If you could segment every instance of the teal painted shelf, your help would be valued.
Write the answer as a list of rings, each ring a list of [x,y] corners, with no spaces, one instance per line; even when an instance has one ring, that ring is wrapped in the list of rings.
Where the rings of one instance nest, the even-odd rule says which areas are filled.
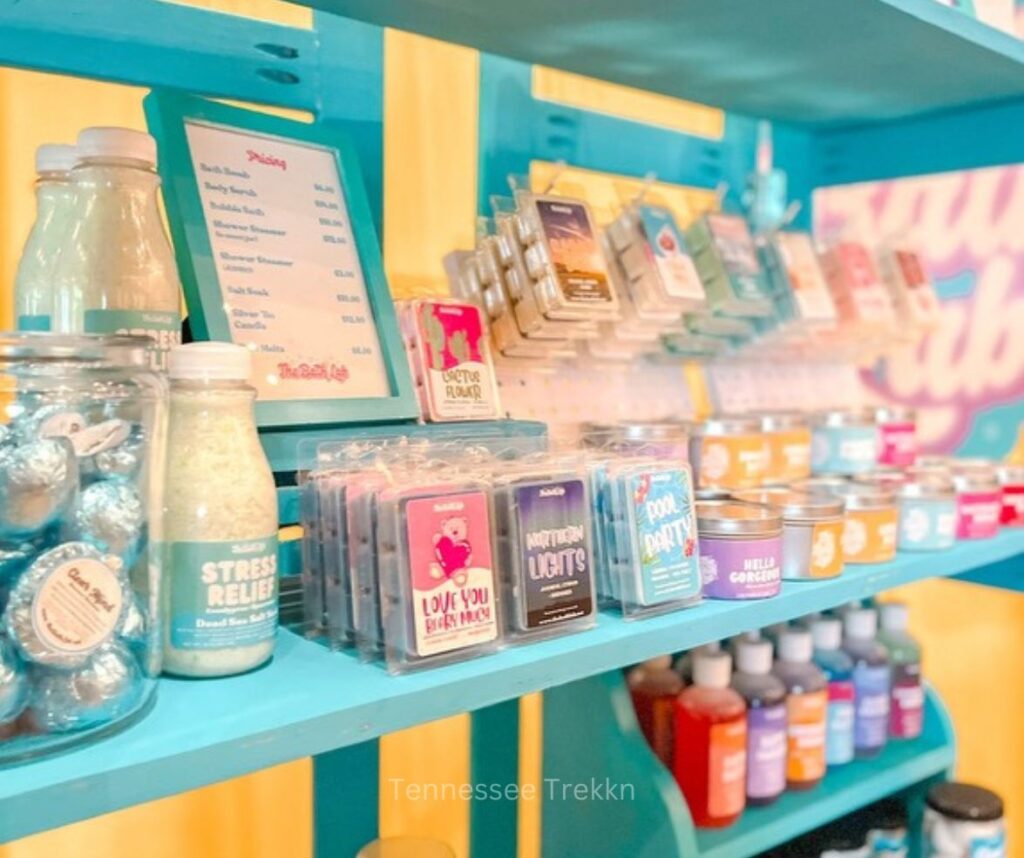
[[[4,771],[0,781],[0,842],[215,782],[291,760],[359,743],[409,726],[477,709],[627,665],[661,653],[679,650],[872,595],[883,590],[928,577],[956,575],[1013,558],[1024,552],[1024,532],[1007,532],[990,541],[962,544],[943,554],[901,555],[892,563],[854,568],[835,580],[811,583],[787,582],[780,597],[759,602],[708,602],[678,613],[631,623],[603,614],[596,629],[581,634],[505,650],[494,655],[443,668],[391,678],[380,665],[361,664],[351,653],[333,653],[316,643],[282,631],[273,663],[251,674],[218,681],[162,680],[154,710],[135,726],[94,745]]]
[[[374,24],[416,32],[523,61],[545,65],[721,107],[744,114],[811,125],[853,125],[1024,96],[1024,46],[1014,38],[933,0],[777,0],[755,3],[744,0],[637,0],[626,5],[618,0],[590,0],[585,5],[534,0],[503,4],[464,0],[292,0]]]

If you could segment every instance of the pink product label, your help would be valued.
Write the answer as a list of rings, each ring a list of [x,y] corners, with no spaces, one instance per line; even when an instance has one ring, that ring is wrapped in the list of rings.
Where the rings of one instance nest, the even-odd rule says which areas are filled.
[[[749,709],[748,716],[747,796],[754,799],[768,799],[779,795],[784,791],[786,784],[787,740],[787,721],[785,704]]]
[[[1003,487],[1003,493],[1001,523],[1007,526],[1019,526],[1024,525],[1024,485],[1008,485]]]
[[[996,535],[999,529],[1002,510],[1002,492],[964,492],[957,495],[958,506],[957,539],[966,539],[990,538]]]
[[[416,651],[419,656],[434,655],[494,640],[497,636],[497,622],[489,515],[487,498],[483,492],[468,492],[410,500],[406,508],[415,629]]]
[[[753,539],[719,538],[699,537],[700,564],[704,595],[710,598],[727,599],[755,599],[771,597],[779,593],[781,586],[781,563],[782,541],[781,536]]]
[[[913,464],[917,455],[916,425],[912,422],[904,423],[888,423],[880,426],[880,439],[879,464],[894,467],[907,467]]]
[[[890,723],[890,733],[893,738],[910,739],[918,737],[922,733],[925,696],[918,665],[894,665],[893,670],[893,682],[891,690]]]

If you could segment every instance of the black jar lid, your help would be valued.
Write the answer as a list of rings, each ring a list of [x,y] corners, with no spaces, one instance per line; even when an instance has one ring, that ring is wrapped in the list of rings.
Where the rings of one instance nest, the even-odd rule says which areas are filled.
[[[949,818],[968,821],[994,821],[1002,818],[1004,810],[1003,801],[996,793],[979,786],[954,782],[946,782],[935,786],[928,792],[927,805],[931,808]]]
[[[866,814],[873,828],[887,830],[893,830],[908,827],[908,811],[904,801],[894,797],[890,797],[877,802],[867,808]]]
[[[817,831],[817,839],[816,844],[821,852],[853,852],[863,849],[868,841],[869,826],[862,813],[857,813],[828,824]]]

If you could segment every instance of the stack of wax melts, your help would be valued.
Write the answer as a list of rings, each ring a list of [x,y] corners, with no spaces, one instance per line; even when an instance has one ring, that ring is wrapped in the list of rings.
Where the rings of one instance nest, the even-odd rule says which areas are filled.
[[[767,277],[773,286],[777,315],[781,323],[780,333],[787,338],[800,339],[813,338],[834,330],[837,325],[837,311],[822,272],[810,234],[798,231],[779,231],[768,236],[759,246],[761,260]]]
[[[889,291],[879,274],[873,255],[865,245],[856,241],[848,240],[838,242],[828,247],[821,256],[822,268],[834,301],[839,319],[850,339],[882,336],[891,330],[896,320],[892,298]]]
[[[166,391],[161,380],[147,370],[147,341],[140,338],[26,334],[0,339],[0,385],[9,380],[17,395],[4,406],[0,437],[0,708],[0,760],[30,755],[63,743],[55,736],[103,727],[140,711],[153,689],[152,679],[160,670],[156,617],[161,556],[149,547],[161,534],[161,500]]]
[[[918,254],[909,248],[884,245],[878,249],[878,263],[879,271],[888,289],[896,315],[902,328],[911,333],[925,333],[935,329],[939,322],[940,306],[937,295]]]
[[[473,304],[447,300],[423,299],[409,302],[399,308],[399,317],[424,419],[431,422],[482,419],[497,419],[501,414],[495,373],[490,354],[486,323],[483,312]]]

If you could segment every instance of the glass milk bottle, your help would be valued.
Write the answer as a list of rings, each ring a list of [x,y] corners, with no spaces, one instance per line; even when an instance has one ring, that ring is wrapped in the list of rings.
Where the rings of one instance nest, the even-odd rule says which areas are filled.
[[[254,389],[247,384],[252,364],[248,350],[234,344],[205,342],[179,346],[170,353],[169,374],[171,383],[165,525],[168,579],[164,587],[164,672],[191,677],[213,677],[240,673],[261,665],[272,655],[277,625],[277,542],[278,512],[274,479],[258,437],[253,414]]]
[[[64,332],[121,333],[151,336],[157,343],[150,355],[154,368],[165,369],[167,352],[180,341],[180,285],[172,248],[165,232],[158,207],[155,139],[147,134],[120,128],[87,128],[79,134],[77,145],[79,162],[70,174],[75,194],[72,225],[56,269],[53,329]]]
[[[36,150],[36,192],[37,210],[36,219],[25,244],[15,277],[15,312],[17,329],[27,331],[50,331],[53,299],[53,283],[57,260],[73,214],[74,193],[69,178],[69,172],[77,162],[75,146],[56,144],[44,144]]]

